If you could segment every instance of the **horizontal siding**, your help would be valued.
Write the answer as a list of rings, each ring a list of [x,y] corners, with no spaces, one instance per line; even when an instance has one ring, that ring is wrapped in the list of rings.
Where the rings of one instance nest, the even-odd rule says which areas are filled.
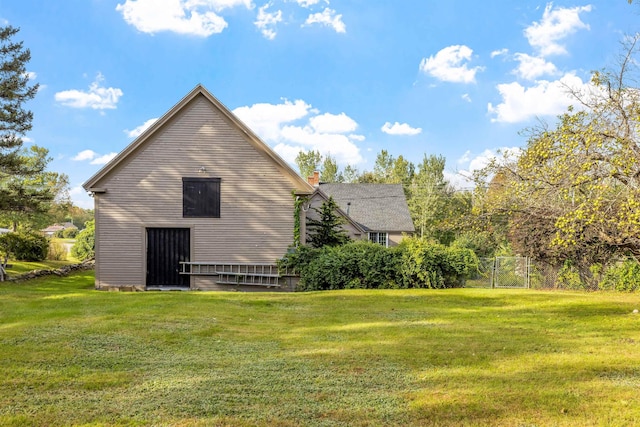
[[[389,238],[388,245],[390,247],[397,246],[402,240],[404,237],[404,233],[398,232],[389,232],[388,235],[388,240]]]
[[[293,238],[293,183],[276,166],[274,161],[258,150],[203,97],[198,97],[108,175],[100,184],[107,192],[95,195],[100,199],[97,226],[99,275],[101,284],[111,286],[143,284],[145,263],[144,228],[149,226],[192,227],[192,261],[243,262],[273,262],[285,253]],[[221,218],[182,218],[182,177],[221,177]],[[203,165],[207,173],[198,172]]]

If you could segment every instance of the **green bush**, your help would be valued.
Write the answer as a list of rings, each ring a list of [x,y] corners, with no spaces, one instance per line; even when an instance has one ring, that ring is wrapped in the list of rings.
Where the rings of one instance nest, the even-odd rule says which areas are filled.
[[[399,286],[399,269],[401,262],[401,252],[396,248],[386,248],[380,245],[366,241],[357,241],[341,246],[327,246],[316,249],[303,246],[288,254],[280,262],[280,268],[295,269],[300,275],[300,283],[297,290],[303,291],[356,288],[372,289],[381,288],[393,288]]]
[[[353,288],[366,289],[401,288],[438,288],[463,286],[465,280],[472,272],[477,270],[478,263],[474,253],[470,249],[452,248],[418,239],[408,239],[405,243],[397,247],[388,248],[366,241],[351,242],[342,246],[326,247],[316,249],[303,246],[286,255],[279,263],[280,268],[286,268],[290,271],[295,269],[300,275],[300,282],[297,290],[303,291],[345,289]]]
[[[478,259],[471,249],[456,247],[449,247],[423,239],[404,239],[401,245],[403,252],[402,274],[406,287],[429,288],[443,288],[462,287],[469,276],[478,271]]]
[[[42,235],[31,231],[14,232],[6,233],[0,236],[0,251],[4,255],[8,255],[9,258],[21,261],[41,261],[47,258],[49,243],[48,239]]]
[[[61,229],[54,232],[53,237],[60,238],[64,238],[64,229]]]
[[[626,260],[626,261],[617,265],[607,269],[599,285],[600,289],[607,289],[611,290],[631,292],[640,290],[640,264],[634,260]]]
[[[63,230],[62,231],[62,237],[68,239],[72,239],[76,238],[79,232],[77,228],[67,228]]]
[[[558,273],[557,282],[562,288],[574,290],[582,290],[586,289],[586,287],[581,280],[580,275],[577,269],[571,261],[565,261]]]
[[[66,260],[67,256],[67,251],[65,247],[62,243],[55,241],[50,242],[47,257],[48,260],[52,260],[57,261]]]
[[[79,232],[76,238],[76,241],[71,250],[71,255],[81,261],[87,260],[95,257],[95,220],[85,222],[85,228]]]

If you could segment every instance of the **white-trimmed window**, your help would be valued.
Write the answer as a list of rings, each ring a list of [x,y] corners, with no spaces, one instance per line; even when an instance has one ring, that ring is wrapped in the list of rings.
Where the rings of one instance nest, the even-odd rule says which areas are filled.
[[[384,232],[368,232],[368,237],[371,242],[377,243],[383,246],[388,247],[388,233]]]

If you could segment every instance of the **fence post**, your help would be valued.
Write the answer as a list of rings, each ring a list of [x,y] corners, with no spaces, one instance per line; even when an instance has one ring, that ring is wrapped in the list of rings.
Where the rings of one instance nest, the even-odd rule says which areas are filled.
[[[497,257],[494,257],[493,259],[491,271],[491,288],[494,289],[495,287],[495,283],[497,275]]]

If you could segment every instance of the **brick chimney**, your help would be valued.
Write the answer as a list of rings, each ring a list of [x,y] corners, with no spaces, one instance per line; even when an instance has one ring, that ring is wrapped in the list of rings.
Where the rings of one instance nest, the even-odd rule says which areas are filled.
[[[319,173],[318,171],[314,171],[312,176],[309,176],[307,177],[308,183],[314,187],[318,187],[319,185]]]

